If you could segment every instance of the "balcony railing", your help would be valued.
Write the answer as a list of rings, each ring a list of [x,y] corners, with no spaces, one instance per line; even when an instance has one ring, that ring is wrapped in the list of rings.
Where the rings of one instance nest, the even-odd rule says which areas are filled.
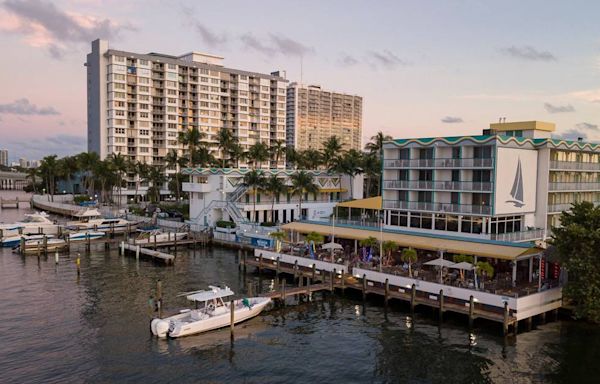
[[[487,205],[456,204],[449,203],[429,202],[401,201],[397,200],[383,200],[383,207],[389,209],[398,209],[419,211],[423,211],[443,213],[451,213],[478,214],[487,215],[491,214],[491,207]]]
[[[491,192],[493,189],[493,182],[456,181],[426,181],[404,180],[384,180],[384,188],[389,189],[427,190],[459,191]]]
[[[549,204],[548,207],[548,213],[552,213],[566,211],[570,210],[572,205],[571,203],[563,203],[561,204]]]
[[[550,163],[550,169],[553,170],[596,170],[600,171],[600,163],[586,162],[564,161],[560,161],[552,160]]]
[[[404,159],[384,160],[384,168],[493,168],[494,162],[494,158],[436,158],[434,159]]]
[[[572,191],[570,190],[577,191],[600,191],[600,182],[549,182],[549,191]]]
[[[512,242],[516,242],[532,240],[541,239],[544,237],[544,229],[534,229],[532,230],[524,231],[508,233],[498,234],[491,234],[490,237],[491,240],[503,241]]]

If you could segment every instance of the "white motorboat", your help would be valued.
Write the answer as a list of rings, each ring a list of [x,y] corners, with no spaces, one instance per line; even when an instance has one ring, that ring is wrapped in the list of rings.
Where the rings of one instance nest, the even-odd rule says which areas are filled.
[[[33,235],[17,235],[4,237],[1,242],[2,247],[14,247],[20,245],[22,239],[26,241],[39,240],[43,240],[44,237],[49,238],[49,239],[55,237],[52,235],[37,234]]]
[[[77,232],[73,232],[68,234],[68,238],[70,242],[77,241],[86,241],[87,239],[91,239],[91,240],[100,238],[105,236],[106,234],[105,232],[95,231],[79,231]]]
[[[26,214],[23,220],[10,224],[0,224],[0,228],[3,237],[14,236],[20,234],[57,234],[59,226],[51,220],[45,212]]]
[[[161,338],[169,337],[174,338],[201,333],[229,326],[231,321],[231,303],[223,301],[223,298],[233,296],[234,292],[228,287],[223,288],[210,286],[208,290],[185,293],[187,299],[196,303],[197,309],[184,309],[178,314],[161,319],[157,318],[153,319],[150,324],[152,333]],[[272,301],[269,297],[253,297],[233,301],[234,323],[236,324],[257,316]]]
[[[186,238],[188,234],[187,232],[164,232],[160,230],[153,230],[151,231],[144,231],[132,242],[136,245],[158,243],[162,242],[169,241],[181,240]]]
[[[62,251],[67,248],[67,243],[64,239],[50,238],[46,238],[45,243],[45,249],[44,246],[44,239],[30,240],[25,242],[25,248],[24,253],[28,254],[40,252],[44,252],[44,248],[46,252]]]
[[[96,209],[87,209],[77,213],[73,216],[77,216],[80,220],[67,223],[67,228],[79,230],[90,230],[104,232],[113,232],[118,233],[136,229],[137,223],[120,218],[103,218],[100,212]]]

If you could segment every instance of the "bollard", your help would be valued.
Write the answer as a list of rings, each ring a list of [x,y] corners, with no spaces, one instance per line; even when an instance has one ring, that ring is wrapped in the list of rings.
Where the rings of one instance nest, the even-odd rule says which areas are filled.
[[[473,327],[474,315],[474,297],[471,295],[469,299],[469,327],[471,328]]]
[[[233,299],[230,302],[230,326],[231,336],[233,339],[234,335],[234,331],[235,317],[235,303]]]
[[[443,289],[440,289],[439,296],[439,320],[442,321],[443,321],[444,303],[444,298]]]

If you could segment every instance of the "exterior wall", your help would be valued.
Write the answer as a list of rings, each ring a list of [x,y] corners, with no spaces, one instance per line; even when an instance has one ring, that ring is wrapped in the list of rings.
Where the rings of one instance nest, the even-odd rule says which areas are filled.
[[[87,128],[88,142],[88,152],[96,152],[103,160],[107,154],[107,148],[106,105],[106,61],[105,54],[108,49],[108,42],[101,40],[96,40],[92,42],[92,52],[87,55],[86,70],[87,68],[87,78],[88,124]]]
[[[343,149],[347,150],[351,149],[362,150],[362,97],[323,90],[318,86],[304,86],[293,82],[288,88],[287,92],[289,100],[287,111],[287,143],[294,146],[298,150],[315,149],[320,150],[323,142],[332,136],[336,136],[340,139]]]
[[[505,148],[499,147],[497,151],[496,174],[494,206],[494,213],[497,215],[514,215],[535,212],[536,208],[536,199],[538,154],[536,150],[532,150],[511,148]],[[521,198],[511,195],[511,192],[515,187],[520,190]]]

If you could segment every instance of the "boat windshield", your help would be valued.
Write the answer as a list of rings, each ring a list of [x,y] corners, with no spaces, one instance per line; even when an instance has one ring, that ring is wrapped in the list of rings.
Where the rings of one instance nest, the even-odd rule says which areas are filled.
[[[29,215],[25,217],[21,222],[26,223],[36,223],[47,222],[47,218],[46,220],[45,218],[38,216]]]

